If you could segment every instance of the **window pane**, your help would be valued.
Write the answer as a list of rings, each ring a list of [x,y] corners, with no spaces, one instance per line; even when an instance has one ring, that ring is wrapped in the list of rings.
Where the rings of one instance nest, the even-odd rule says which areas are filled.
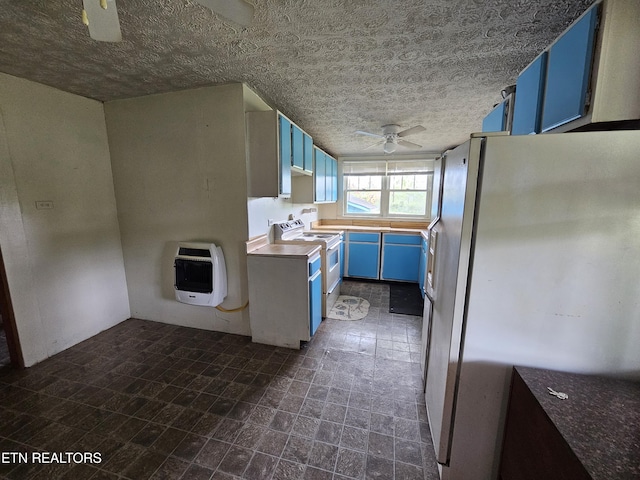
[[[377,175],[359,175],[353,176],[354,175],[345,177],[348,179],[346,184],[348,190],[381,190],[382,186],[382,177]]]
[[[347,179],[346,186],[347,184],[347,189],[358,189],[358,177],[356,176],[348,176]]]
[[[427,190],[428,182],[429,175],[416,175],[415,178],[415,188],[419,190]]]
[[[394,190],[398,190],[402,189],[402,176],[400,175],[392,175],[388,178],[390,178],[390,188]]]
[[[361,190],[366,190],[370,189],[370,177],[368,176],[360,176],[359,178],[359,182],[358,189]]]
[[[415,187],[415,176],[413,175],[403,175],[403,189],[414,189]]]
[[[347,213],[362,214],[380,214],[380,207],[381,191],[368,191],[366,192],[348,192],[347,199]]]
[[[426,214],[426,200],[427,196],[426,192],[415,191],[407,192],[396,191],[394,192],[390,192],[389,205],[389,214],[410,215],[414,215],[421,216]]]

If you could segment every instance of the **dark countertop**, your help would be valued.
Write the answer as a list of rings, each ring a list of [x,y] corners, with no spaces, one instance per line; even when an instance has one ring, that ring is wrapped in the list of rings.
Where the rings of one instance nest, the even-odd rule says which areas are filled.
[[[584,375],[521,367],[516,367],[516,371],[521,376],[540,404],[594,480],[640,479],[640,382],[634,382],[594,376]],[[562,400],[548,393],[547,387],[568,394],[568,399]]]

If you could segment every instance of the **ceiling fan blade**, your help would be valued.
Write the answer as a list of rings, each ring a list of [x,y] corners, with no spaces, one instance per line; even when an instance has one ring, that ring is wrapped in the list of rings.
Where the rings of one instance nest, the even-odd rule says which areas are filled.
[[[226,19],[243,27],[249,27],[252,23],[254,12],[254,6],[251,4],[243,0],[194,0],[198,3],[210,9],[215,13]]]
[[[373,143],[375,144],[370,145],[363,150],[366,150],[382,145],[386,143],[386,139],[379,142]]]
[[[426,128],[420,125],[418,125],[402,131],[397,134],[400,137],[402,137],[410,135],[417,133],[419,133],[426,130]]]
[[[107,0],[102,2],[107,8],[102,8],[100,0],[83,0],[83,6],[88,24],[89,33],[91,38],[98,41],[113,42],[120,42],[122,38],[117,10],[115,0]]]
[[[402,146],[410,149],[414,149],[414,150],[422,148],[422,145],[421,145],[411,142],[405,140],[399,139],[398,142],[398,144]]]
[[[385,136],[368,132],[362,131],[357,131],[354,133],[358,134],[370,136],[378,138],[385,138]]]

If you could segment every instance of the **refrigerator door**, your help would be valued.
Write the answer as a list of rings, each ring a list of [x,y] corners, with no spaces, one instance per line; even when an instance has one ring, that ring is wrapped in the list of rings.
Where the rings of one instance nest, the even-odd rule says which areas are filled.
[[[427,360],[425,400],[437,461],[445,466],[449,461],[450,449],[461,348],[465,294],[469,267],[471,234],[473,222],[482,139],[473,139],[446,154],[444,172],[443,171],[440,219],[431,226],[430,248],[433,247],[431,262],[433,287],[430,292],[432,307],[429,346]]]
[[[443,172],[444,160],[442,156],[434,159],[434,170],[433,174],[432,197],[431,209],[430,218],[432,222],[438,218],[440,214],[441,197],[442,189],[442,174]]]

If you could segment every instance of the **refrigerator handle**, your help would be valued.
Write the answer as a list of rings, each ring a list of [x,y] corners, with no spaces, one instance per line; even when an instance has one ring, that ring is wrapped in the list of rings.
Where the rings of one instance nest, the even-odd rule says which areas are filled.
[[[435,293],[434,285],[435,283],[435,274],[437,250],[437,245],[438,233],[434,228],[437,222],[433,222],[429,227],[428,231],[429,241],[427,260],[426,285],[425,293],[432,302],[434,301]]]

